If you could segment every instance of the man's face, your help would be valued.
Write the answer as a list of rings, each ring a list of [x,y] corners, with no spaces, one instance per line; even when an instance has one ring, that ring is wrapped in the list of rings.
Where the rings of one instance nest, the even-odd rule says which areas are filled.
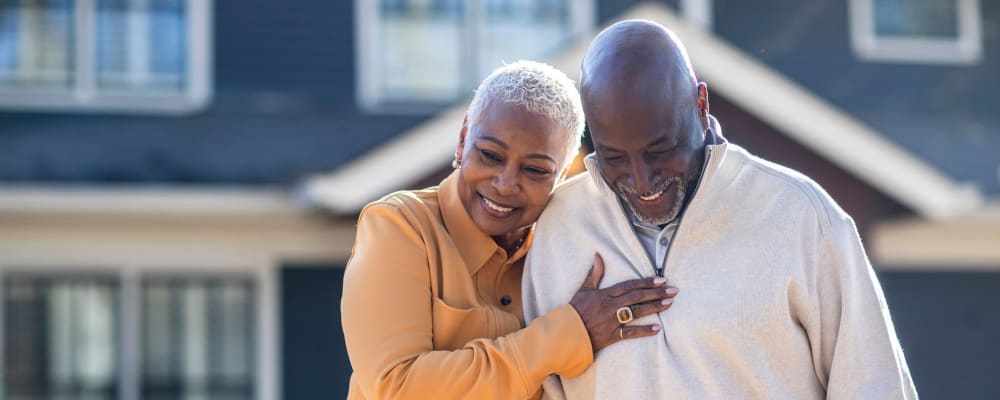
[[[680,104],[681,101],[697,102],[694,96],[672,100],[667,96],[639,96],[644,98],[633,98],[627,93],[609,91],[585,92],[583,98],[584,107],[602,177],[627,204],[638,220],[651,225],[663,225],[676,218],[684,204],[686,196],[697,182],[704,158],[704,128],[698,117],[698,108],[692,104]]]

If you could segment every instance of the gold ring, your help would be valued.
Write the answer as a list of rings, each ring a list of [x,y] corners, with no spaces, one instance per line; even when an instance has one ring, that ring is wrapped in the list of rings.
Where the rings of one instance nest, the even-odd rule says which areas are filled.
[[[629,306],[619,308],[616,312],[617,321],[621,324],[626,324],[632,321],[634,317],[632,310]]]
[[[623,328],[625,327],[621,326],[620,325],[619,330],[620,337],[623,341],[624,339]]]

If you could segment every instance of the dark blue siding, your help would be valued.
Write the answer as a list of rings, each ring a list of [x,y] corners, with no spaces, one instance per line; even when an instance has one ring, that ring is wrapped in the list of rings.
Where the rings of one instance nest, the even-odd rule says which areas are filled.
[[[895,327],[921,398],[930,399],[1000,399],[1000,335],[1000,273],[933,273],[883,272],[879,274],[891,312]]]
[[[354,103],[354,1],[294,0],[288,1],[246,0],[244,1],[216,1],[216,52],[218,59],[216,66],[222,74],[217,86],[222,92],[266,92],[293,93],[309,97],[306,101],[316,101],[320,107],[336,105],[351,108]]]
[[[596,11],[598,21],[609,21],[620,15],[631,7],[649,0],[596,0],[597,4]],[[677,11],[680,0],[654,0],[650,2],[663,4]]]
[[[284,399],[339,399],[346,398],[351,370],[346,351],[340,320],[340,300],[342,293],[344,268],[328,266],[288,266],[281,271],[282,335],[282,381]]]

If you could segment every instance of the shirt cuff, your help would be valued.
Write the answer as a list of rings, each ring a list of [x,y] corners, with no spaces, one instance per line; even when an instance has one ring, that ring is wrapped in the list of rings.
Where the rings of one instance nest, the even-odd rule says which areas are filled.
[[[593,362],[593,351],[589,335],[581,318],[575,309],[571,305],[567,304],[555,309],[530,323],[529,328],[539,334],[544,343],[536,343],[543,346],[537,346],[525,347],[536,350],[522,356],[525,365],[533,365],[542,366],[542,370],[548,370],[565,377],[572,378],[582,374]]]

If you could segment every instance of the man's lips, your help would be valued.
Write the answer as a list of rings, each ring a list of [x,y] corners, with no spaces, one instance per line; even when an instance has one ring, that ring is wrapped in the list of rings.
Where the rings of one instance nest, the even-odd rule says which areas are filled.
[[[658,199],[663,193],[663,191],[659,191],[652,194],[645,196],[638,196],[638,197],[641,201],[648,202],[652,202]]]
[[[646,206],[651,205],[655,205],[660,203],[667,197],[663,195],[667,192],[666,191],[673,185],[668,184],[658,191],[652,192],[648,192],[641,195],[632,193],[632,198],[633,196],[638,204]]]

